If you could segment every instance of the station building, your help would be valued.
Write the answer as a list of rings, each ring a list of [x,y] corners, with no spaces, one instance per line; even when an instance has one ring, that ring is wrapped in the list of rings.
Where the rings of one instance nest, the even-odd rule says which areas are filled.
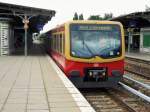
[[[0,56],[2,56],[14,54],[23,54],[27,55],[28,51],[32,46],[33,42],[32,37],[34,33],[39,33],[39,32],[48,21],[50,21],[53,16],[55,16],[55,12],[56,13],[54,10],[50,10],[37,8],[30,7],[3,3],[0,2]]]
[[[148,11],[144,12],[137,12],[125,15],[120,16],[112,19],[112,20],[121,22],[123,25],[125,32],[125,39],[126,51],[129,52],[133,52],[148,53],[149,55],[150,51],[150,12]]]

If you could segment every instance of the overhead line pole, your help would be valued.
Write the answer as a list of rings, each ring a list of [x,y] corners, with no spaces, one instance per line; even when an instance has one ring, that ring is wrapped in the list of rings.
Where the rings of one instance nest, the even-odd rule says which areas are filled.
[[[16,14],[14,11],[13,14],[15,16],[17,16],[21,18],[23,23],[24,23],[24,32],[25,30],[24,37],[24,43],[25,41],[24,50],[24,55],[27,56],[28,52],[27,46],[28,48],[27,39],[27,33],[29,21],[29,19],[28,19],[26,14],[25,13],[23,18],[20,14]]]
[[[25,40],[24,53],[26,57],[28,52],[27,46],[28,48],[27,39],[27,33],[29,20],[25,14],[25,16],[23,20],[25,33]]]
[[[28,35],[28,29],[29,25],[28,27],[29,21],[32,17],[34,17],[38,15],[33,15],[29,17],[26,16],[28,15],[24,15],[23,24],[24,22],[24,26],[25,36],[24,34],[25,38],[25,40],[24,53],[26,57],[28,54],[28,37],[27,39]]]

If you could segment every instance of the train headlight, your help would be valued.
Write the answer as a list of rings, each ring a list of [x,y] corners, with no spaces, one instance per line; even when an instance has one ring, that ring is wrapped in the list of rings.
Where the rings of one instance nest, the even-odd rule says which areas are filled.
[[[107,74],[104,72],[101,74],[104,76]]]
[[[89,76],[92,76],[93,75],[92,72],[89,72]]]

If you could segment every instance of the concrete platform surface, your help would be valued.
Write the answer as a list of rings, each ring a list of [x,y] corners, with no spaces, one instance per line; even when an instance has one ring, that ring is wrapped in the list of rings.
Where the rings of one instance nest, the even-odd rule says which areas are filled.
[[[0,57],[0,112],[95,112],[94,110],[80,93],[65,76],[62,71],[58,68],[51,58],[47,56],[26,56],[28,57],[20,56],[8,56],[4,57]]]
[[[126,57],[129,57],[142,60],[149,61],[150,63],[150,54],[146,53],[127,53],[126,51]]]

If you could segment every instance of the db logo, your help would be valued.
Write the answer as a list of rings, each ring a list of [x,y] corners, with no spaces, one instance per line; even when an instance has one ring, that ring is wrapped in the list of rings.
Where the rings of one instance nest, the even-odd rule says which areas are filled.
[[[92,66],[97,67],[100,65],[97,63],[96,63]]]

